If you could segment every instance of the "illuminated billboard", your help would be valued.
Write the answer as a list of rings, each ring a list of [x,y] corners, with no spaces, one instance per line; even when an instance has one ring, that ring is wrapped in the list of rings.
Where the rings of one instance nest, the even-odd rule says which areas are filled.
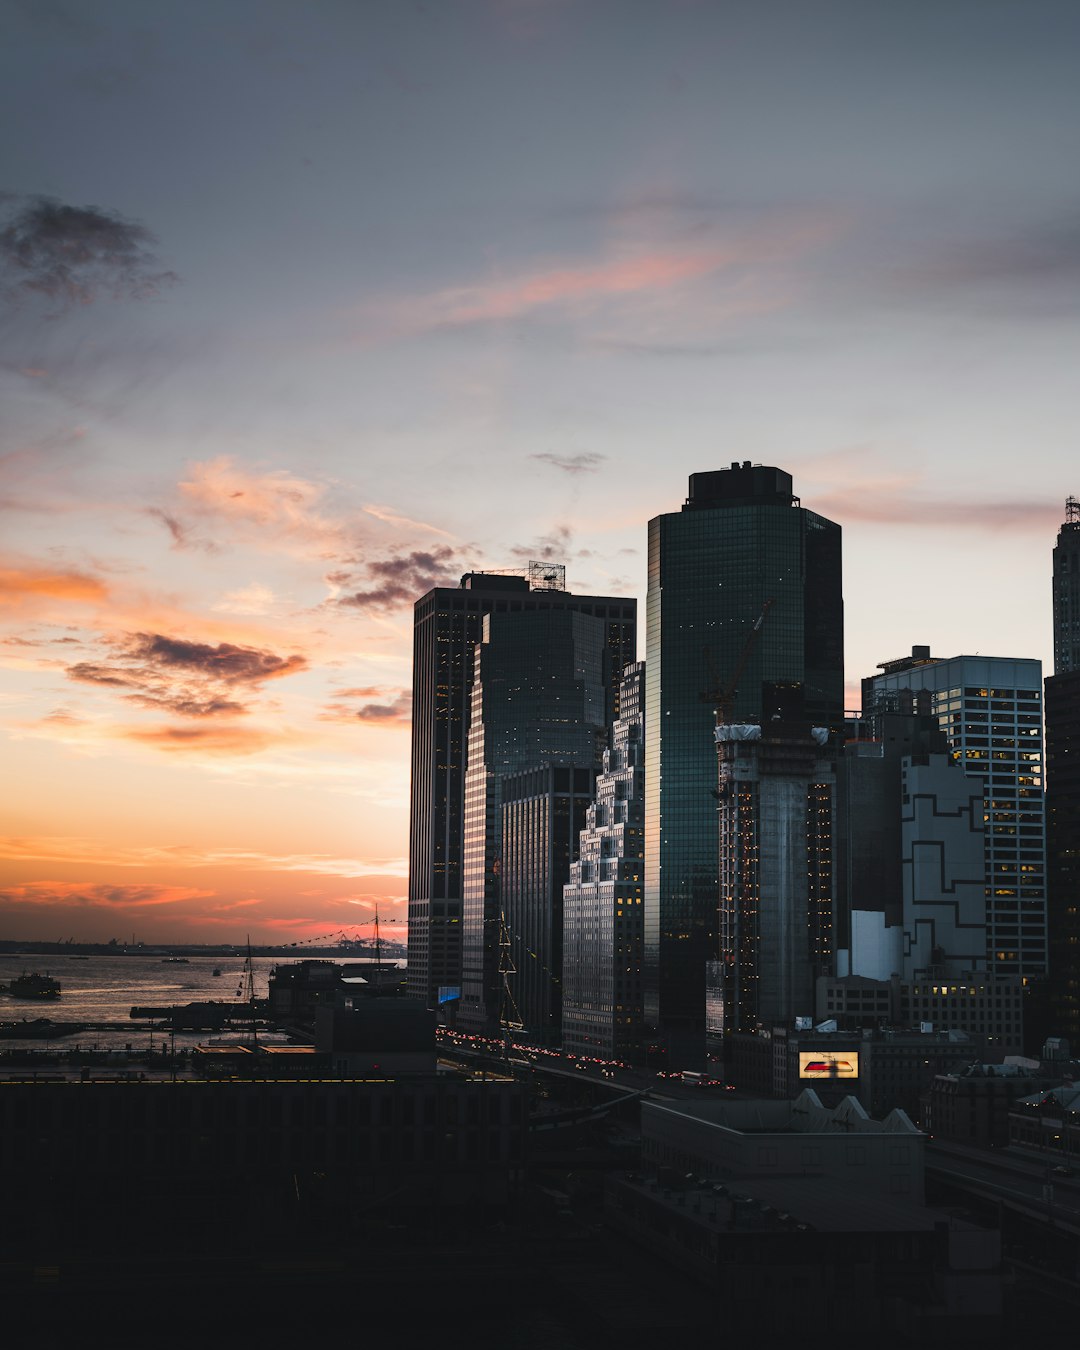
[[[845,1080],[858,1078],[858,1051],[829,1052],[819,1051],[805,1052],[799,1051],[799,1075],[801,1079],[822,1079]]]

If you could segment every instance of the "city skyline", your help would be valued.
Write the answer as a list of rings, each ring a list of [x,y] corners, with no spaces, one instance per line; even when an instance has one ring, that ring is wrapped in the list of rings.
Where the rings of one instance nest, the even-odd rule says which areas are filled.
[[[1077,248],[1072,136],[1080,101],[1072,76],[1080,13],[1066,4],[955,4],[930,15],[832,2],[808,15],[802,6],[489,3],[364,9],[236,1],[204,17],[181,5],[2,5],[6,142],[0,186],[0,387],[3,391],[0,738],[7,786],[0,875],[0,934],[11,937],[288,942],[370,927],[377,903],[386,936],[406,938],[412,604],[470,570],[565,561],[570,591],[645,599],[647,520],[682,507],[688,476],[748,460],[788,471],[803,505],[843,526],[847,705],[876,666],[925,642],[938,654],[1052,660],[1051,560],[1074,459]]]

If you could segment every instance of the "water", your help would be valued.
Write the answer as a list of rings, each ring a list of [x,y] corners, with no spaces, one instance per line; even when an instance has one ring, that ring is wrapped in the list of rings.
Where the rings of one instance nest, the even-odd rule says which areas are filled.
[[[62,990],[60,1000],[27,1001],[0,994],[0,1022],[44,1017],[59,1022],[116,1023],[115,1029],[83,1031],[57,1039],[0,1039],[0,1049],[107,1049],[160,1050],[169,1036],[129,1017],[132,1006],[166,1006],[208,1001],[243,1002],[247,994],[245,960],[242,956],[191,956],[188,964],[164,964],[161,956],[107,955],[76,959],[52,954],[45,956],[0,954],[0,985],[6,985],[25,971],[37,971],[59,980]],[[272,957],[252,957],[252,969],[255,998],[267,997],[269,970],[292,962]],[[215,1039],[206,1032],[176,1032],[176,1049],[186,1048]]]

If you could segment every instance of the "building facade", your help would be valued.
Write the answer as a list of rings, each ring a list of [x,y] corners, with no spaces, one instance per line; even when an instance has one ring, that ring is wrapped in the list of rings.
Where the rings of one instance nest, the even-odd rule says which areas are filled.
[[[718,696],[730,702],[731,721],[751,722],[772,716],[765,699],[766,686],[799,685],[804,696],[807,718],[822,726],[839,728],[843,707],[843,621],[840,526],[800,506],[787,472],[746,462],[721,471],[691,475],[684,509],[650,520],[647,614],[645,951],[646,957],[646,1017],[671,1044],[684,1038],[690,1050],[704,1038],[705,964],[718,955],[718,841],[715,806],[716,756],[713,734]],[[750,634],[767,608],[767,614],[751,641]],[[729,687],[741,667],[736,690]]]
[[[644,663],[634,663],[623,675],[619,717],[597,781],[595,801],[588,807],[577,860],[571,864],[569,880],[563,890],[563,926],[562,1019],[564,1048],[569,1052],[603,1058],[637,1059],[643,1035],[644,835]]]
[[[440,997],[457,996],[461,985],[465,775],[475,649],[485,614],[520,614],[569,611],[586,613],[603,621],[613,691],[622,667],[636,658],[636,602],[631,599],[567,593],[561,565],[531,564],[525,575],[473,572],[462,577],[459,587],[435,588],[417,601],[414,608],[408,942],[409,994],[433,1002]]]
[[[1044,792],[1042,766],[1042,667],[1037,660],[973,656],[933,659],[927,647],[915,647],[911,657],[882,664],[881,674],[863,679],[863,715],[889,711],[931,713],[949,739],[951,755],[969,777],[981,780],[985,829],[984,884],[988,968],[997,974],[1046,975],[1047,959]]]

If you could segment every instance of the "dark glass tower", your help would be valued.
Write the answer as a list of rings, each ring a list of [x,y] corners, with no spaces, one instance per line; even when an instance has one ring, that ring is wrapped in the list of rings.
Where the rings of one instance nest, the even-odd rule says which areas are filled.
[[[636,601],[624,598],[571,594],[564,589],[562,566],[531,564],[526,575],[473,572],[462,577],[459,587],[436,588],[421,597],[414,606],[413,692],[411,768],[408,975],[410,995],[432,1001],[440,990],[460,990],[462,950],[462,882],[466,756],[474,666],[473,655],[486,614],[523,614],[567,610],[588,613],[603,621],[611,678],[611,713],[613,717],[618,672],[636,656]]]
[[[1066,519],[1060,528],[1053,556],[1054,675],[1060,675],[1080,670],[1080,501],[1070,496],[1066,502]]]
[[[1048,918],[1052,1030],[1069,1039],[1074,1056],[1080,1043],[1080,502],[1070,496],[1066,503],[1066,519],[1059,532],[1053,560],[1054,675],[1045,680],[1047,788]]]
[[[704,1035],[705,963],[718,957],[718,827],[715,795],[717,773],[714,731],[716,701],[707,691],[723,691],[732,720],[751,723],[773,714],[765,689],[799,686],[808,722],[838,730],[843,708],[843,617],[840,526],[802,507],[792,492],[792,477],[777,468],[745,463],[690,477],[689,496],[681,512],[658,516],[650,522],[647,614],[645,952],[647,1017],[674,1046],[685,1033],[689,1052]],[[768,603],[768,611],[754,639],[749,635]],[[741,665],[737,689],[729,687]]]

